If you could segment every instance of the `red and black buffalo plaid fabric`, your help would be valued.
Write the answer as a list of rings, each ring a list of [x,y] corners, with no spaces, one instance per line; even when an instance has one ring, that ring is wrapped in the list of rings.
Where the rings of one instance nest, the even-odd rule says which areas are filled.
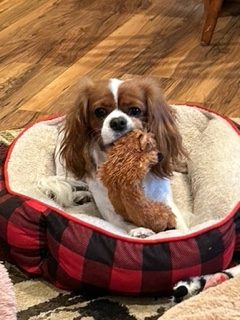
[[[10,194],[6,189],[3,175],[1,175],[0,194],[0,260],[6,260],[17,265],[23,270],[34,276],[41,276],[55,285],[68,290],[82,291],[89,290],[106,293],[106,292],[137,295],[144,294],[168,294],[177,281],[192,276],[215,272],[225,269],[231,262],[234,250],[240,251],[240,208],[236,207],[226,220],[217,227],[204,230],[193,235],[167,240],[154,240],[128,239],[107,233],[54,210],[38,201]],[[6,147],[2,146],[0,152],[2,162],[6,154]]]

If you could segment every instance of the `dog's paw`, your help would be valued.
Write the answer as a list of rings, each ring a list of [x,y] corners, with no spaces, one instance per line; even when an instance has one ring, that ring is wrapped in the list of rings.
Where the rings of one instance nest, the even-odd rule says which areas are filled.
[[[88,188],[87,184],[81,181],[77,181],[73,179],[67,179],[61,176],[49,176],[47,177],[43,177],[39,179],[37,186],[40,191],[49,198],[52,199],[62,207],[69,207],[87,202],[89,202],[90,197],[90,193],[88,192]]]
[[[178,303],[189,297],[196,295],[203,290],[204,286],[205,286],[206,280],[204,277],[193,277],[186,280],[181,281],[177,282],[173,289],[173,302]]]
[[[90,192],[88,191],[74,191],[73,194],[73,201],[75,205],[83,205],[84,203],[91,202],[92,200],[92,196]]]
[[[132,229],[129,231],[129,235],[132,237],[141,238],[146,238],[155,234],[155,232],[150,229],[141,227],[139,227],[137,228]]]
[[[89,189],[88,185],[85,182],[81,181],[70,180],[70,184],[72,185],[73,192],[82,191],[88,191]]]

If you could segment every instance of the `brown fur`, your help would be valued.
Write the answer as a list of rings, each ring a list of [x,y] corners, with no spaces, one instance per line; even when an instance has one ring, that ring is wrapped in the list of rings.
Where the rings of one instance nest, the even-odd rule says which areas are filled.
[[[101,105],[110,112],[116,108],[114,99],[108,88],[108,82],[105,80],[95,81],[88,79],[83,79],[79,87],[77,98],[71,109],[67,115],[65,125],[63,129],[64,133],[64,137],[61,149],[61,155],[66,165],[66,169],[74,174],[77,178],[81,179],[85,175],[90,175],[96,170],[96,166],[91,156],[91,151],[96,144],[101,145],[100,131],[102,127],[103,120],[95,118],[94,110]],[[127,112],[129,106],[137,106],[142,110],[142,114],[139,119],[146,128],[155,135],[157,146],[164,156],[161,165],[155,164],[152,169],[155,174],[161,178],[168,177],[172,174],[173,168],[178,162],[179,158],[185,154],[182,144],[182,140],[176,124],[175,114],[172,109],[166,102],[157,83],[150,79],[141,79],[137,78],[123,82],[119,89],[119,95],[118,108],[124,112]]]
[[[175,217],[170,208],[162,203],[152,201],[147,199],[144,194],[141,183],[143,179],[152,167],[158,163],[158,152],[157,145],[151,133],[136,129],[116,141],[108,151],[107,159],[98,170],[100,178],[107,189],[109,198],[116,212],[122,216],[125,220],[135,224],[136,226],[148,228],[156,232],[163,231],[167,229],[171,229],[176,227]]]

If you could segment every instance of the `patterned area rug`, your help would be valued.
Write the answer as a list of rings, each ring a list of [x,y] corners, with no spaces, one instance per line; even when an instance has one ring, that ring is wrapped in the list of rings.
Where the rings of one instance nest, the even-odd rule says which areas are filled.
[[[112,296],[99,297],[95,297],[78,295],[60,290],[54,287],[48,283],[40,279],[31,279],[20,271],[17,267],[6,263],[7,268],[14,286],[16,297],[19,320],[107,320],[157,320],[171,305],[168,299],[158,298],[159,299],[149,298],[136,298]]]
[[[17,301],[18,317],[19,320],[107,320],[158,320],[164,312],[171,307],[171,303],[169,299],[165,298],[139,298],[112,296],[99,297],[78,295],[57,289],[48,283],[40,279],[34,279],[30,278],[16,267],[7,263],[5,263],[14,286]],[[10,130],[0,133],[0,144],[8,145],[21,130]],[[233,119],[236,121],[240,123],[240,119]]]

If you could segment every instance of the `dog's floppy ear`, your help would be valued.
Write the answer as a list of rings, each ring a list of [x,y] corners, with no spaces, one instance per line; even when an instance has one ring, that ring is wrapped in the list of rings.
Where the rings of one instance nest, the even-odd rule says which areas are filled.
[[[92,81],[86,78],[81,81],[77,88],[77,96],[69,112],[66,117],[65,124],[63,128],[64,137],[62,143],[60,151],[61,156],[64,161],[67,171],[72,172],[76,177],[81,179],[87,171],[91,171],[92,164],[91,157],[89,153],[89,149],[91,141],[88,133],[89,129],[88,111],[89,91],[93,85]]]
[[[185,152],[182,143],[182,139],[177,126],[176,121],[176,116],[174,111],[166,102],[162,94],[159,86],[154,80],[150,79],[144,79],[142,83],[143,87],[145,91],[145,97],[147,109],[147,126],[150,132],[154,134],[157,144],[157,148],[163,154],[163,159],[160,164],[156,165],[153,169],[154,173],[163,178],[168,177],[172,174],[172,166],[179,161],[182,156],[185,156]]]

